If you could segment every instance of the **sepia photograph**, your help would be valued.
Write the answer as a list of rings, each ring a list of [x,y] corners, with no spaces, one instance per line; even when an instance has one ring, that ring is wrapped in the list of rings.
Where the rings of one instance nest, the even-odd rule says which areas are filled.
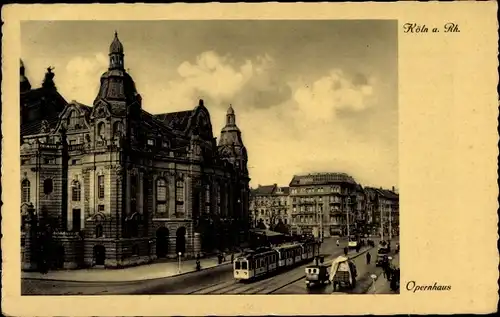
[[[21,23],[20,99],[21,139],[22,295],[154,294],[397,294],[399,290],[399,195],[398,190],[397,21],[356,20],[306,21],[34,21]]]
[[[349,3],[173,4],[11,5],[2,7],[2,104],[1,199],[2,313],[15,316],[206,316],[434,314],[492,313],[498,305],[498,94],[497,3],[468,1],[448,3]]]

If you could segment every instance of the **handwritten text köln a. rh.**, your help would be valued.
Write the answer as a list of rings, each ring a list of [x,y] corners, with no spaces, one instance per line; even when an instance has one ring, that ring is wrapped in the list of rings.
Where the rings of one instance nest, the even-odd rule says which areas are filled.
[[[428,25],[423,24],[413,23],[406,23],[403,25],[404,33],[442,33],[440,32],[447,33],[459,33],[460,31],[458,24],[450,22],[449,22],[440,27],[433,27],[429,29]]]

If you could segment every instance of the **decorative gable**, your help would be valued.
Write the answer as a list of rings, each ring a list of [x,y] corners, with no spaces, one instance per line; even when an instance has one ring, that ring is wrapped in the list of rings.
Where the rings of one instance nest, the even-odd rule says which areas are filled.
[[[213,140],[213,132],[209,114],[208,109],[204,106],[201,100],[200,103],[195,109],[189,120],[187,127],[187,131],[191,134],[195,134],[199,135],[202,139],[209,140]]]
[[[90,116],[91,120],[93,120],[101,118],[107,118],[111,116],[111,114],[109,110],[109,104],[103,100],[100,100],[94,105],[93,110]]]
[[[68,131],[75,130],[89,129],[90,125],[88,119],[90,111],[90,107],[80,104],[75,101],[70,102],[61,113],[59,117],[59,120],[53,132],[59,132],[61,128],[63,128]]]

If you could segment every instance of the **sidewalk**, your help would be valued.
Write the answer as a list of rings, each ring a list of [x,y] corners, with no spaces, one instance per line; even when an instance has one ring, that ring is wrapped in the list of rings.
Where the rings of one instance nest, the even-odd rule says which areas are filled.
[[[373,284],[372,282],[372,284],[367,292],[367,294],[394,294],[395,292],[390,289],[390,283],[383,275],[383,273],[377,276],[377,278]],[[398,267],[400,266],[399,259],[399,254],[397,254],[393,256],[392,262],[394,266]]]
[[[45,274],[37,272],[22,272],[22,279],[50,280],[80,282],[125,282],[138,281],[162,278],[190,273],[196,271],[196,260],[181,261],[181,269],[179,273],[179,263],[175,262],[155,263],[120,269],[88,269],[72,270],[50,271]],[[222,265],[231,265],[230,255],[226,255],[226,261],[219,265],[217,257],[206,258],[200,260],[202,270],[216,267]],[[237,252],[234,257],[236,259],[239,254]]]

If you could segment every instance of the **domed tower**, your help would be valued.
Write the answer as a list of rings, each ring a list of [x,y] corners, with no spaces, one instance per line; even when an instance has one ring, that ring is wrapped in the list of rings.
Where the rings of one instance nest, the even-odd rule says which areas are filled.
[[[236,118],[234,110],[232,106],[230,105],[227,111],[226,118],[226,123],[224,127],[221,131],[221,134],[218,146],[218,151],[222,158],[228,161],[233,164],[236,168],[241,170],[245,173],[248,173],[247,168],[247,162],[248,160],[247,151],[243,143],[240,131],[236,124]]]
[[[140,109],[141,105],[141,96],[137,93],[134,81],[129,74],[125,71],[124,64],[124,48],[118,37],[117,31],[115,32],[113,40],[109,48],[109,65],[108,70],[101,76],[99,92],[94,102],[94,106],[98,105],[100,101],[104,101],[111,106],[110,112],[117,115],[124,115],[128,107],[134,106]]]
[[[23,93],[28,91],[31,90],[31,85],[28,79],[25,75],[25,68],[24,64],[22,60],[20,60],[20,92]]]

